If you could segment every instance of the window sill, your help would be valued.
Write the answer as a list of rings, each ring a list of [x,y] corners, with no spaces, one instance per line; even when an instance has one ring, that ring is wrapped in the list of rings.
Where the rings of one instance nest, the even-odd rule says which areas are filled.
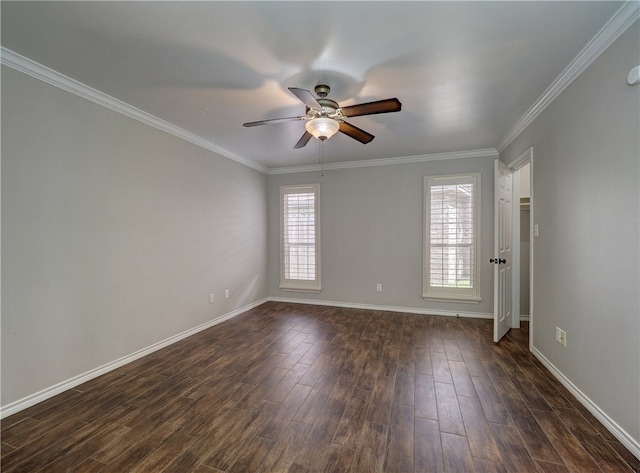
[[[453,296],[431,295],[427,295],[423,294],[422,297],[425,301],[444,302],[452,303],[456,302],[459,303],[463,303],[476,304],[481,302],[482,298],[478,296],[471,296],[467,297],[461,296]]]
[[[302,292],[315,293],[319,293],[321,292],[321,288],[305,288],[290,286],[285,286],[281,285],[280,284],[279,289],[283,291],[294,292]]]

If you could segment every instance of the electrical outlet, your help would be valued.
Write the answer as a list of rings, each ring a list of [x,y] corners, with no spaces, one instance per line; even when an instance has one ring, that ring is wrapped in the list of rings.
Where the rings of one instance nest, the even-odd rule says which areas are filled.
[[[225,300],[226,299],[230,298],[229,297],[229,289],[226,289],[224,293]]]
[[[382,292],[382,284],[378,283],[376,287],[377,292]]]
[[[214,293],[210,293],[209,296],[209,303],[214,303],[215,300]]]
[[[558,327],[556,327],[556,329],[555,338],[557,342],[564,346],[566,346],[566,331],[563,330]]]

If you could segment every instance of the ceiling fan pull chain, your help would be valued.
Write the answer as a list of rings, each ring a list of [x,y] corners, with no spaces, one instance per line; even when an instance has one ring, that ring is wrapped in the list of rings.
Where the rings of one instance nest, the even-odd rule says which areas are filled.
[[[324,167],[323,144],[325,140],[320,140],[320,155],[321,173],[322,178],[324,175]]]

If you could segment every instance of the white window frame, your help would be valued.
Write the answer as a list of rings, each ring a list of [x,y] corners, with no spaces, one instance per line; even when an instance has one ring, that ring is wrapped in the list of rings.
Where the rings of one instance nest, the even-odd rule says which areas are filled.
[[[424,176],[424,227],[423,231],[424,245],[423,274],[423,299],[432,300],[451,302],[463,302],[476,303],[481,301],[480,292],[480,227],[481,223],[480,216],[480,199],[481,195],[480,180],[480,173],[463,174],[439,176]],[[474,193],[473,200],[474,233],[473,240],[474,251],[473,260],[473,275],[470,288],[457,288],[432,286],[430,281],[431,275],[430,269],[431,253],[431,190],[432,186],[453,185],[460,184],[473,184]]]
[[[279,288],[283,290],[294,291],[317,292],[321,292],[321,270],[320,237],[321,233],[320,228],[320,184],[313,184],[309,185],[284,186],[280,187],[280,283]],[[289,194],[301,194],[304,193],[314,193],[314,213],[315,219],[314,224],[315,236],[314,240],[315,246],[315,279],[311,280],[291,279],[285,277],[286,273],[285,268],[286,261],[285,220],[284,216],[285,212],[285,196]]]

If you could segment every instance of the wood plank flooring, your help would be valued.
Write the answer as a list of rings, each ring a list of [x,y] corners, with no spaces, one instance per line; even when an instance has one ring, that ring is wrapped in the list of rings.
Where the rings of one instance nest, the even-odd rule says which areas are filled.
[[[528,327],[511,331],[497,346],[491,342],[492,321],[288,304],[271,302],[2,420],[2,472],[297,472],[456,472],[638,472],[640,464],[528,351]]]

